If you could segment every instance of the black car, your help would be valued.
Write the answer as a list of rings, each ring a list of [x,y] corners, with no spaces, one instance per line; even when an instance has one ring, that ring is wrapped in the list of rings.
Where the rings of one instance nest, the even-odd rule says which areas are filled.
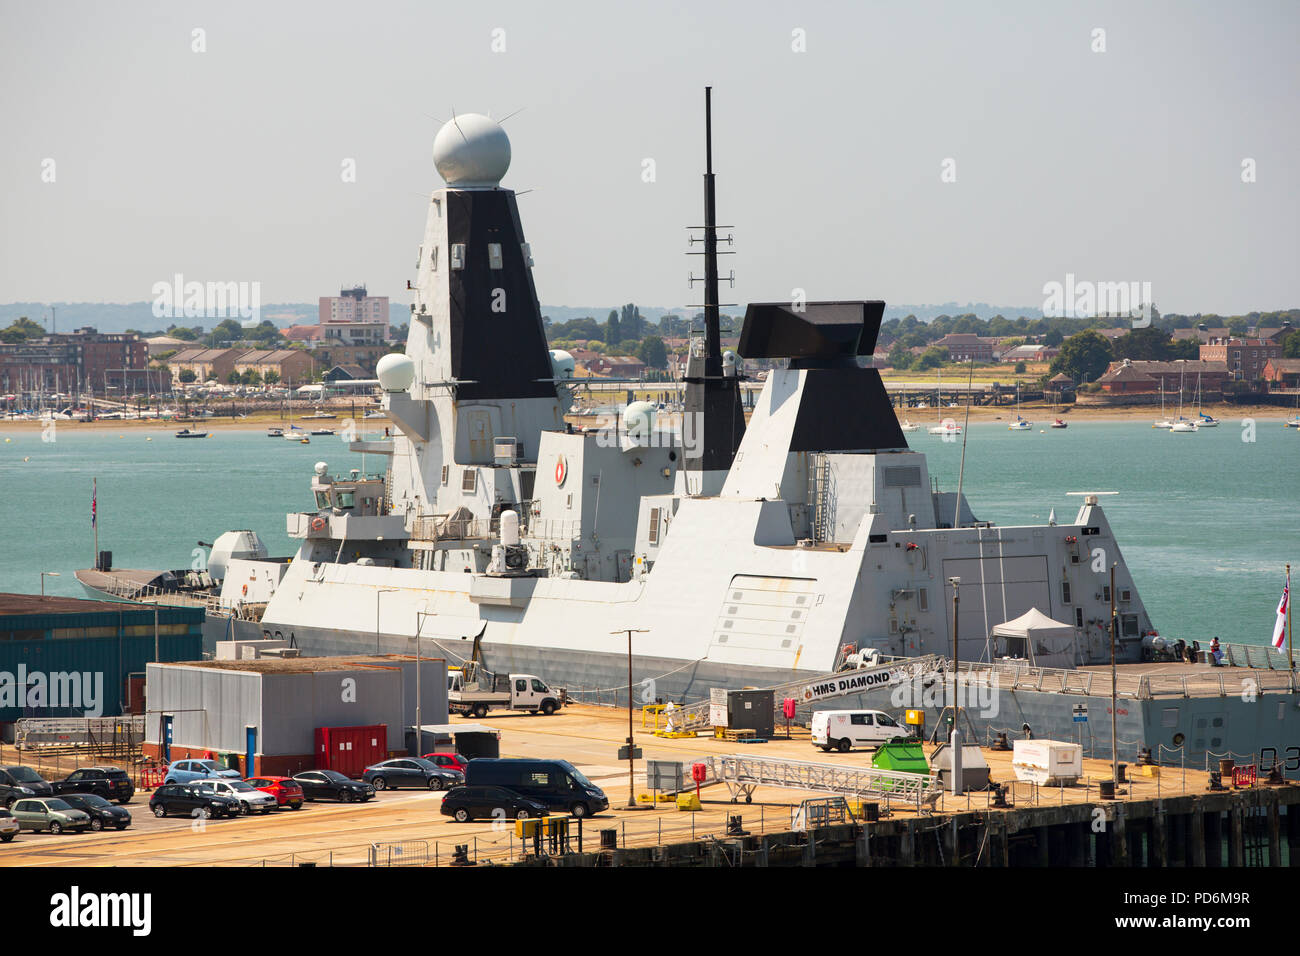
[[[459,823],[478,818],[504,817],[517,819],[548,816],[549,812],[545,804],[503,787],[487,786],[462,786],[452,790],[443,798],[440,810],[442,814],[454,817]]]
[[[6,808],[10,808],[17,799],[27,796],[36,796],[40,797],[53,796],[54,792],[49,782],[30,767],[22,766],[9,766],[0,768],[0,800]]]
[[[400,787],[410,787],[434,790],[441,790],[464,784],[464,776],[460,771],[441,767],[421,757],[388,759],[367,767],[363,774],[363,779],[372,785],[375,790],[396,789]]]
[[[135,787],[124,769],[112,767],[95,767],[76,770],[63,780],[52,782],[54,795],[77,794],[95,794],[107,800],[115,800],[122,805],[130,802],[135,792]]]
[[[365,801],[375,797],[375,788],[366,782],[356,781],[337,771],[329,770],[306,771],[295,775],[293,779],[302,787],[305,799],[311,801],[318,799],[334,799],[344,802]]]
[[[192,816],[201,817],[238,816],[241,811],[240,801],[232,797],[205,791],[191,784],[165,784],[156,790],[150,798],[149,805],[155,816],[161,818],[172,812],[179,812]]]
[[[116,807],[103,797],[93,793],[61,793],[60,798],[72,807],[86,813],[90,818],[90,829],[97,831],[110,827],[119,830],[125,829],[133,822],[130,813],[121,807]]]

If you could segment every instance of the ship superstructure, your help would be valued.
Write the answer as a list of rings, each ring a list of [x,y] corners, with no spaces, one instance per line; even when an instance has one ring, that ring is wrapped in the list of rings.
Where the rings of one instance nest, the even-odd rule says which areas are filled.
[[[241,604],[266,604],[259,624],[235,623],[294,641],[305,653],[410,652],[417,632],[426,651],[459,660],[478,637],[491,670],[526,671],[575,689],[626,684],[625,646],[610,632],[644,627],[634,646],[637,677],[655,681],[655,697],[697,698],[715,686],[764,685],[836,669],[849,649],[908,656],[949,652],[954,585],[959,591],[962,659],[991,660],[990,629],[1033,608],[1073,627],[1073,638],[1037,654],[1071,666],[1109,659],[1110,569],[1115,564],[1120,660],[1136,660],[1151,624],[1097,498],[1086,498],[1072,524],[999,527],[977,520],[966,502],[933,486],[924,455],[909,448],[879,376],[860,360],[873,352],[885,304],[877,300],[748,305],[738,351],[743,358],[775,360],[746,428],[738,399],[741,361],[718,350],[716,233],[711,155],[706,176],[705,336],[686,374],[687,396],[682,423],[655,422],[653,409],[636,402],[611,427],[578,430],[566,422],[569,364],[547,350],[527,243],[513,192],[499,185],[509,166],[510,145],[499,124],[464,113],[438,131],[433,156],[446,185],[433,194],[416,260],[415,299],[406,350],[382,359],[377,373],[397,435],[350,445],[387,463],[380,473],[332,475],[323,461],[312,477],[312,508],[287,517],[289,533],[302,541],[296,560],[269,568],[259,561],[232,561],[221,599],[236,619]]]

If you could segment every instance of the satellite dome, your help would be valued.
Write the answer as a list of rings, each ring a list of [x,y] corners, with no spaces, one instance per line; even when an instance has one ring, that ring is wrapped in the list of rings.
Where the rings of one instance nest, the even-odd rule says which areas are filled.
[[[415,379],[415,364],[405,353],[390,353],[379,360],[376,367],[376,373],[382,389],[386,392],[402,392],[408,390]]]
[[[549,353],[551,362],[553,377],[557,381],[573,379],[576,363],[574,357],[567,351],[553,348]]]
[[[487,117],[476,113],[461,114],[443,125],[435,137],[433,155],[437,170],[449,186],[460,187],[495,188],[508,170],[511,158],[509,139],[499,124]]]
[[[653,430],[655,410],[655,406],[647,401],[635,401],[626,406],[623,416],[623,426],[629,438],[635,441],[648,441]]]

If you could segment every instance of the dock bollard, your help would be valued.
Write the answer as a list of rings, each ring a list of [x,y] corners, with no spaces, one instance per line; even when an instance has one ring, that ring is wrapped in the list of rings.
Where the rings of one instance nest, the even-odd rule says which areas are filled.
[[[1099,792],[1099,799],[1104,800],[1115,800],[1115,781],[1109,780],[1102,780],[1098,782]]]
[[[1122,763],[1117,763],[1117,776],[1116,783],[1122,784],[1128,782],[1126,778],[1126,764]]]
[[[608,850],[616,849],[618,844],[618,832],[616,828],[600,829],[600,846],[602,850],[610,849]]]
[[[750,833],[743,829],[742,820],[742,815],[729,815],[728,818],[726,836],[746,836]]]

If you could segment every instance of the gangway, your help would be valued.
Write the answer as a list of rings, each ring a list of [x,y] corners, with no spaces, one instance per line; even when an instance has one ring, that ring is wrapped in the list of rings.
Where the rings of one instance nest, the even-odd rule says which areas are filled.
[[[843,670],[821,675],[812,675],[772,687],[775,714],[781,712],[780,704],[783,699],[793,697],[802,706],[854,695],[883,687],[889,687],[928,677],[946,669],[946,659],[941,655],[927,655],[919,657],[894,659],[874,666]],[[706,700],[681,707],[673,716],[673,729],[680,733],[710,728],[710,701]]]
[[[700,786],[722,783],[727,787],[734,803],[742,796],[746,803],[752,802],[753,791],[760,785],[845,796],[862,797],[915,806],[918,812],[928,812],[943,791],[937,774],[924,774],[868,768],[847,767],[842,765],[741,755],[709,756],[700,760],[708,769],[708,777]]]

